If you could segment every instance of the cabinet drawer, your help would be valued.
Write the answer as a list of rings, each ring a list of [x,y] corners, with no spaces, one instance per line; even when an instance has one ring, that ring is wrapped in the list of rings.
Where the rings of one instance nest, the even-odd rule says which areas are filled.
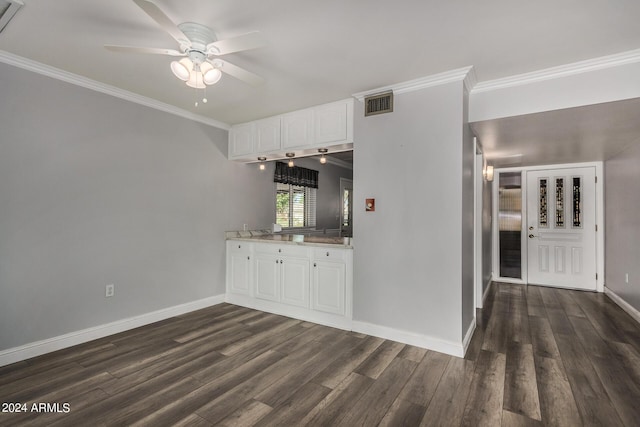
[[[234,252],[243,252],[250,251],[251,249],[251,243],[242,241],[228,241],[227,243],[227,247],[229,251]]]
[[[296,245],[278,244],[256,244],[254,248],[256,252],[285,256],[308,257],[308,248]]]
[[[314,256],[314,260],[319,261],[327,260],[328,261],[344,261],[346,258],[346,254],[344,249],[325,248],[321,249],[316,247],[313,254]]]

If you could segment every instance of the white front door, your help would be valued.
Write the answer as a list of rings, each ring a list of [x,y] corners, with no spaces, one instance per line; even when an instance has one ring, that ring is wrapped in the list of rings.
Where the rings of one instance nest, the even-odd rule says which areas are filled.
[[[539,170],[527,172],[527,230],[528,284],[534,284],[588,290],[596,290],[596,227],[595,167],[582,167],[575,168]]]

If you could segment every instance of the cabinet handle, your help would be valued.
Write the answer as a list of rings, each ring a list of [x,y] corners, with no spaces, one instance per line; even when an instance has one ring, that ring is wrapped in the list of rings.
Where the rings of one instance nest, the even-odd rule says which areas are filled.
[[[239,250],[241,247],[241,245],[238,245]]]
[[[280,264],[284,263],[283,262],[283,260],[280,260]]]
[[[250,260],[250,258],[251,257],[247,256],[247,260]]]
[[[326,256],[329,256],[330,255],[328,251],[326,254]]]
[[[278,264],[278,260],[275,260],[275,263]]]
[[[280,254],[282,250],[281,249],[277,250],[279,251]]]
[[[317,264],[315,262],[313,266],[316,267],[317,267]]]

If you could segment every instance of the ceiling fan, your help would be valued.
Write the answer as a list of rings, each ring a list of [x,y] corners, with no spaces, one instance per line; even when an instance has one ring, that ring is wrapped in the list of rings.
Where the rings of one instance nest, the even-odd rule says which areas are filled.
[[[224,73],[253,86],[261,85],[264,80],[259,76],[217,57],[223,55],[263,47],[265,43],[259,32],[252,32],[225,40],[217,40],[214,32],[209,28],[201,24],[188,22],[177,25],[151,0],[132,0],[137,5],[178,42],[179,49],[150,48],[112,45],[105,45],[106,49],[116,52],[158,54],[184,58],[171,62],[171,69],[175,76],[186,83],[189,87],[200,88],[217,83]]]

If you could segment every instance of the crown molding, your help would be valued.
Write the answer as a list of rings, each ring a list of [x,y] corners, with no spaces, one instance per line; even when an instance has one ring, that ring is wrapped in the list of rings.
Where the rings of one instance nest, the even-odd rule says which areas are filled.
[[[392,91],[395,95],[403,93],[415,91],[456,81],[463,80],[469,91],[475,83],[475,73],[472,66],[461,68],[421,78],[357,93],[351,95],[358,100],[363,101],[366,96],[388,91]]]
[[[328,156],[324,157],[327,159],[327,163],[330,164],[347,169],[353,170],[353,164],[339,159]]]
[[[640,49],[634,50],[612,55],[595,58],[531,72],[483,82],[476,84],[472,90],[474,94],[499,89],[528,84],[536,82],[554,79],[623,65],[640,62]]]
[[[103,83],[19,56],[5,51],[0,50],[0,62],[78,86],[158,110],[210,126],[226,130],[232,128],[229,124],[205,117],[177,107]]]

